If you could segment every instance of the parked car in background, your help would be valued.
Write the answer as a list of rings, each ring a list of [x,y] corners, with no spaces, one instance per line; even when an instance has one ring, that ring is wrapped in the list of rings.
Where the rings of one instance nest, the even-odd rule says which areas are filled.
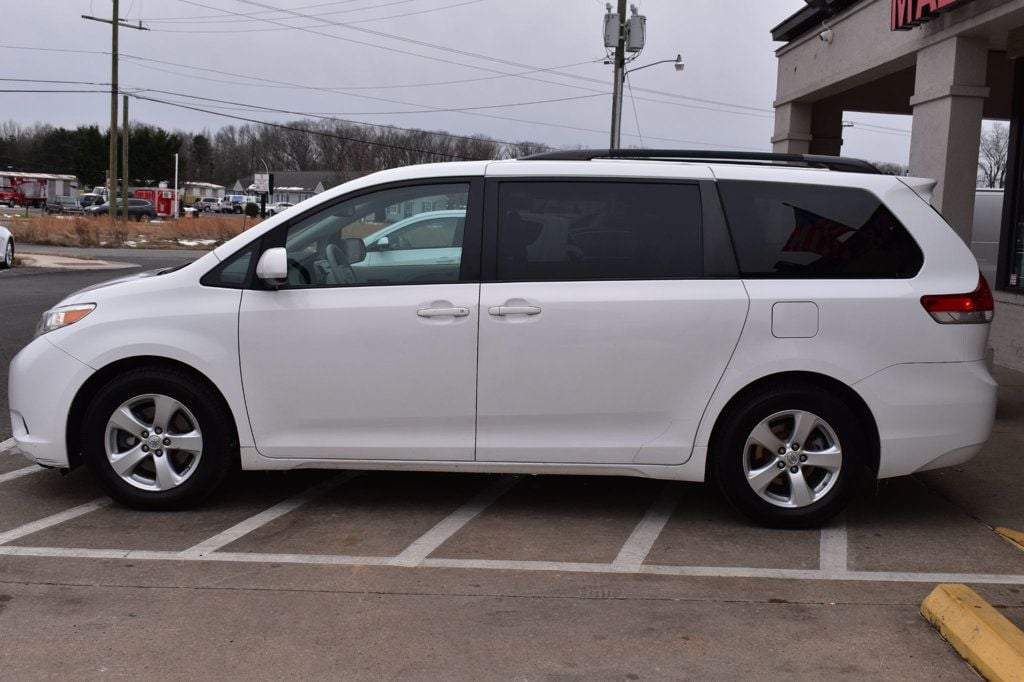
[[[87,193],[81,195],[78,199],[80,206],[84,209],[95,205],[102,204],[106,199],[102,194],[94,193]]]
[[[436,276],[437,269],[446,265],[457,271],[460,263],[466,211],[461,208],[420,213],[396,222],[363,238],[367,251],[365,260],[352,264],[354,271],[361,274],[360,281],[373,282],[382,272],[392,277],[402,269],[410,281],[416,280],[418,275]]]
[[[236,194],[234,195],[227,195],[221,198],[213,209],[215,212],[240,214],[244,212],[246,204],[258,202],[255,196],[250,195]]]
[[[973,222],[970,248],[978,261],[980,270],[989,282],[995,282],[998,257],[1004,195],[1004,189],[978,188],[976,192]]]
[[[195,210],[201,212],[209,212],[215,209],[219,200],[215,197],[203,197],[196,200],[194,204]]]
[[[72,196],[56,196],[48,199],[42,211],[47,214],[75,214],[83,212],[83,208],[77,199]]]
[[[0,225],[0,267],[5,269],[13,267],[15,248],[14,238],[9,229],[4,226]]]
[[[146,200],[130,198],[128,200],[128,217],[140,221],[144,219],[155,219],[157,214],[152,203]],[[105,215],[109,215],[109,203],[105,203],[91,207],[85,211],[85,214],[94,216]],[[118,216],[123,215],[123,209],[119,199],[117,205],[116,212]]]
[[[289,202],[275,202],[275,203],[268,205],[266,209],[266,213],[268,216],[272,216],[294,206],[294,204]]]

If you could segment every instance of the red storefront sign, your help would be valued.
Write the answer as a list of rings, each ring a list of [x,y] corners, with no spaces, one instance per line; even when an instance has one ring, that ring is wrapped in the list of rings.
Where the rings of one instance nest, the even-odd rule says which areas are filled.
[[[891,15],[891,30],[909,30],[915,26],[933,19],[941,13],[960,5],[965,4],[971,0],[892,0]]]

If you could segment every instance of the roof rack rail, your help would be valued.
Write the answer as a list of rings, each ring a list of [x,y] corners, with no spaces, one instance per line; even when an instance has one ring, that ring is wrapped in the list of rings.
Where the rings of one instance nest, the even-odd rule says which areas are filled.
[[[520,158],[525,161],[548,160],[585,161],[600,159],[643,159],[673,161],[712,161],[726,163],[740,163],[759,162],[777,164],[800,164],[835,171],[880,174],[879,170],[869,162],[859,159],[847,157],[807,154],[702,150],[652,149],[582,149],[547,152]]]

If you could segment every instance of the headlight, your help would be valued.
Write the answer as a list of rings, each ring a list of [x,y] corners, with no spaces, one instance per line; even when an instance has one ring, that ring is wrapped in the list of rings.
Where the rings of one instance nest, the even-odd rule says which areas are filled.
[[[35,337],[72,324],[84,318],[96,308],[95,304],[90,303],[60,307],[44,312],[35,330]]]

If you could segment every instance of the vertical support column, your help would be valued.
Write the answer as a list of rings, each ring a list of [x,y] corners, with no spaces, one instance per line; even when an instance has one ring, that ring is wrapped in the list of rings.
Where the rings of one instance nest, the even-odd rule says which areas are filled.
[[[812,105],[808,103],[796,102],[781,103],[775,106],[775,131],[772,139],[773,151],[777,153],[789,153],[802,154],[809,153],[812,136],[811,128],[812,118]]]
[[[1024,35],[1021,35],[1020,51],[1015,52],[1012,92],[1012,107],[1009,133],[1007,167],[996,279],[994,286],[1001,289],[1009,286],[1018,287],[1024,285],[1021,259],[1017,252],[1017,242],[1019,234],[1024,228]]]
[[[842,126],[843,110],[839,106],[819,102],[814,105],[812,110],[811,131],[812,137],[809,148],[810,153],[836,156],[840,155],[843,142],[842,135]]]
[[[934,178],[938,181],[933,200],[934,204],[965,242],[969,243],[971,238],[979,146],[984,102],[989,93],[986,83],[988,50],[987,41],[962,37],[953,37],[918,51],[914,95],[910,101],[913,111],[913,120],[910,159],[910,171],[912,175]]]

